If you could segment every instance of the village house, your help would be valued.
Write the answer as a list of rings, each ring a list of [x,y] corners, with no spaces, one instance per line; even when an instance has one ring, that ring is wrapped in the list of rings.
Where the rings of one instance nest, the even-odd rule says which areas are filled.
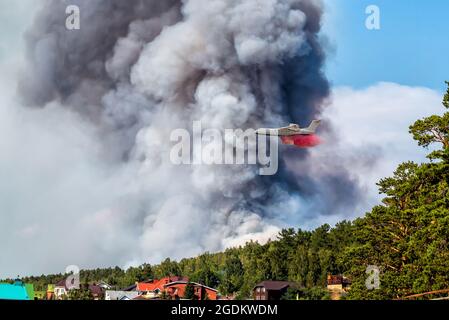
[[[217,290],[204,285],[198,283],[192,282],[191,284],[194,289],[194,294],[197,300],[217,300],[218,291]],[[180,299],[184,297],[186,288],[189,283],[188,281],[177,281],[165,285],[165,289],[168,295],[174,299]]]
[[[349,291],[351,283],[351,281],[347,278],[342,275],[328,275],[327,280],[327,288],[330,293],[331,297],[331,300],[340,300],[341,296],[345,294]]]
[[[280,300],[283,295],[287,292],[288,288],[297,286],[294,282],[282,281],[263,281],[255,286],[253,290],[253,294],[254,300]]]
[[[61,300],[68,294],[69,290],[67,287],[65,279],[58,281],[54,286],[52,286],[54,297],[55,299],[60,300]]]
[[[70,289],[67,287],[66,280],[64,279],[53,285],[48,285],[47,292],[47,300],[62,300],[68,295],[70,290],[77,290],[75,289]],[[94,284],[90,284],[86,287],[91,293],[94,300],[102,300],[104,297],[104,293],[105,291],[101,285]]]
[[[96,284],[92,284],[88,286],[88,289],[91,293],[95,301],[96,300],[103,300],[104,296],[104,292],[105,292],[102,286]]]
[[[165,285],[166,285],[172,282],[183,280],[188,282],[188,278],[174,277],[165,277],[159,280],[156,279],[144,282],[140,282],[136,283],[136,287],[135,290],[141,295],[148,299],[153,299],[158,297],[165,289]]]
[[[150,281],[137,283],[135,289],[139,293],[142,298],[151,299],[156,299],[161,297],[162,293],[166,293],[170,298],[175,299],[181,299],[184,297],[186,288],[189,283],[189,279],[181,277],[166,277],[159,280]],[[198,300],[202,300],[206,299],[213,300],[217,300],[217,290],[198,283],[191,283],[194,289],[194,293]]]

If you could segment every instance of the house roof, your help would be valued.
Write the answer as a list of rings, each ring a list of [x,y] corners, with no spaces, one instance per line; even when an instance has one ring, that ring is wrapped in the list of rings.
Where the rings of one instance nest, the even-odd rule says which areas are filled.
[[[255,286],[255,288],[259,287],[263,287],[267,290],[281,290],[291,286],[296,286],[296,283],[292,282],[284,281],[263,281]]]
[[[137,286],[137,282],[136,284],[131,285],[122,289],[122,291],[132,291],[136,290]],[[140,282],[143,283],[150,283],[154,282],[153,278],[148,280]]]
[[[135,284],[133,285],[132,285],[121,290],[124,291],[134,291],[136,289],[137,285]]]
[[[98,285],[89,285],[89,289],[93,295],[97,295],[97,296],[102,294],[103,292],[103,288]]]
[[[165,287],[176,286],[174,285],[182,284],[187,285],[189,282],[187,281],[176,281],[169,283],[164,286]],[[194,282],[190,282],[192,284],[196,287],[203,287],[209,290],[216,292],[218,292],[219,291],[215,289],[201,284],[199,283]]]
[[[136,291],[152,291],[156,290],[157,286],[157,283],[137,283]]]
[[[160,281],[156,280],[156,282],[149,283],[141,282],[137,283],[136,291],[154,291],[159,288],[159,290],[161,290],[159,287]]]
[[[139,294],[137,291],[121,291],[107,290],[106,292],[106,296],[111,300],[131,300],[140,295]]]
[[[54,287],[62,287],[66,289],[67,289],[66,280],[67,279],[64,279],[60,280],[60,281],[56,283]]]
[[[177,277],[166,277],[159,280],[153,280],[155,281],[149,283],[143,282],[137,283],[136,291],[155,291],[157,290],[162,291],[167,284],[172,283],[178,281],[188,281],[188,279],[187,278]]]

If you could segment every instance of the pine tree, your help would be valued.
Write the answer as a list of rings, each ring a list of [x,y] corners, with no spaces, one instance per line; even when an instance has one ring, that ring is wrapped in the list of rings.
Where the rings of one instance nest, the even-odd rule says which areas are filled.
[[[194,300],[195,298],[195,293],[194,286],[193,284],[189,282],[186,286],[183,298],[189,300]]]

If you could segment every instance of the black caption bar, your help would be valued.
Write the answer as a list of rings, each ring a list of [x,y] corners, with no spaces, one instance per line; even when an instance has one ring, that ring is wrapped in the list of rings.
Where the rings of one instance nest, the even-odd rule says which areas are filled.
[[[84,320],[87,313],[90,318],[97,316],[104,319],[110,316],[114,318],[121,314],[126,315],[127,319],[134,317],[141,319],[168,319],[172,320],[183,319],[313,319],[305,315],[315,315],[319,318],[326,316],[342,316],[346,319],[352,315],[359,319],[371,318],[377,316],[381,317],[397,313],[404,318],[424,312],[428,315],[447,312],[449,305],[449,301],[279,301],[267,302],[245,301],[26,301],[22,302],[16,301],[0,301],[0,309],[5,313],[9,308],[11,312],[19,311],[21,316],[29,312],[32,315],[52,312],[59,315],[66,315]]]

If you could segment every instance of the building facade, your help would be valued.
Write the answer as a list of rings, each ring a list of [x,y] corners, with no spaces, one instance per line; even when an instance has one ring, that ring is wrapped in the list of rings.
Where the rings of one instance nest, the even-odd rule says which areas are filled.
[[[282,281],[263,281],[254,287],[253,292],[253,296],[254,300],[280,300],[285,293],[287,293],[288,288],[298,286],[294,282]]]

